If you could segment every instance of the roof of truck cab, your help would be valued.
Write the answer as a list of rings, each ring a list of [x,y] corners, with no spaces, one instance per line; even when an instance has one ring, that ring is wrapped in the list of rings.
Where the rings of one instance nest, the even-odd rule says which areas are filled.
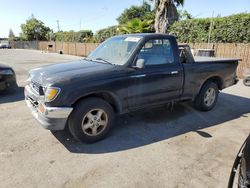
[[[175,36],[167,34],[153,33],[136,33],[135,34],[131,34],[119,35],[115,36],[117,37],[121,36],[134,37],[140,37],[144,38],[159,37],[164,37],[175,38]]]

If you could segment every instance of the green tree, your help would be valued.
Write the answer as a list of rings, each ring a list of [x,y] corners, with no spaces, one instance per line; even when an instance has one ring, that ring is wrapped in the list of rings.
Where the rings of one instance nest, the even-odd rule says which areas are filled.
[[[10,28],[8,37],[9,41],[11,41],[15,40],[15,37],[14,33],[12,29],[11,30]]]
[[[121,25],[120,28],[120,32],[125,34],[134,33],[143,33],[152,31],[151,24],[152,24],[152,20],[147,20],[141,21],[140,19],[136,18],[135,18],[131,20],[126,23]]]
[[[166,32],[169,27],[173,22],[178,20],[178,14],[177,9],[176,7],[184,4],[184,0],[150,0],[155,2],[156,8],[155,21],[154,26],[156,34],[157,33],[166,33]]]
[[[129,8],[125,9],[121,15],[117,18],[117,20],[119,24],[123,24],[128,23],[126,22],[133,20],[131,19],[137,18],[141,20],[145,20],[154,19],[154,11],[151,11],[151,8],[149,4],[148,4],[145,0],[141,6],[132,6]]]
[[[182,20],[193,19],[193,17],[188,11],[184,10],[180,10],[176,11],[178,12],[178,20]]]
[[[49,39],[49,35],[51,31],[51,29],[49,27],[45,26],[43,22],[42,21],[35,18],[33,14],[27,21],[26,19],[26,23],[21,25],[21,28],[22,32],[20,36],[26,40],[47,40]]]
[[[112,26],[105,28],[98,31],[96,33],[94,37],[97,42],[102,42],[108,38],[115,35],[119,34],[119,27],[117,26]]]

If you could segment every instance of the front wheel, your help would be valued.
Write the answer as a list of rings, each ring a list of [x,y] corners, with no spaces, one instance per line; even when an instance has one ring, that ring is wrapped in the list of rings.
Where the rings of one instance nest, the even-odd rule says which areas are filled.
[[[240,166],[239,169],[238,184],[238,188],[250,188],[250,184],[249,180],[250,181],[247,175],[247,168],[250,168],[246,166],[246,162],[244,158],[241,158]]]
[[[212,109],[216,104],[218,98],[218,94],[219,92],[217,84],[213,82],[206,82],[203,86],[199,93],[194,102],[195,106],[198,110],[204,111],[208,111]]]
[[[97,98],[89,98],[78,103],[75,107],[72,113],[69,118],[68,124],[69,130],[73,137],[79,141],[85,142],[89,143],[98,141],[104,138],[108,133],[110,129],[113,122],[114,116],[114,112],[112,107],[105,101],[101,99]]]

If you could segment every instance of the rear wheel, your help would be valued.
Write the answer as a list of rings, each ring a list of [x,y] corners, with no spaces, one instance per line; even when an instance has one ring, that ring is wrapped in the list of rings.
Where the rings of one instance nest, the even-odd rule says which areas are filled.
[[[97,98],[89,98],[78,103],[75,107],[72,113],[69,118],[68,125],[70,133],[72,134],[74,138],[80,141],[85,142],[92,143],[90,142],[95,142],[104,138],[108,133],[110,129],[113,122],[114,116],[114,112],[111,106],[105,101],[101,99]]]
[[[219,91],[218,88],[217,84],[213,82],[206,82],[202,87],[202,88],[199,93],[194,102],[195,106],[198,110],[204,111],[208,111],[212,109],[216,104],[218,96]]]

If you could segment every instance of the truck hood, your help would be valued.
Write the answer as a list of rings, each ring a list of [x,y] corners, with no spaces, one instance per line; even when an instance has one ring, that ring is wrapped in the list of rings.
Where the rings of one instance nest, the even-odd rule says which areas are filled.
[[[115,66],[110,64],[104,63],[95,62],[86,60],[79,60],[70,62],[45,66],[31,70],[29,73],[30,79],[33,81],[43,85],[51,85],[55,83],[68,82],[69,82],[73,79],[78,78],[94,76],[98,73],[113,69]]]

